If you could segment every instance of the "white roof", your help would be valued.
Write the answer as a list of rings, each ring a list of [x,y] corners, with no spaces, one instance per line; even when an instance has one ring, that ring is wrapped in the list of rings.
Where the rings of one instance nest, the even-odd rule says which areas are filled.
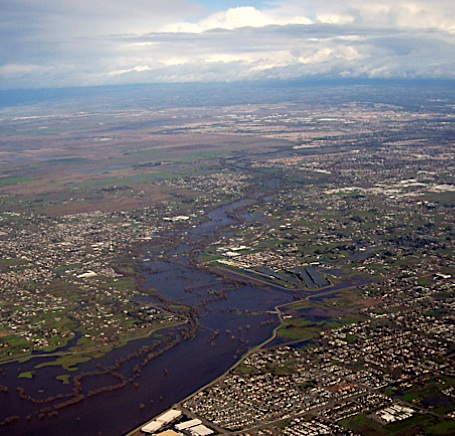
[[[190,433],[194,435],[201,436],[210,435],[214,433],[214,431],[203,425],[199,425],[189,429]]]
[[[385,420],[385,421],[390,422],[396,421],[396,418],[392,415],[389,413],[388,412],[381,414],[380,417]]]
[[[169,410],[158,417],[157,416],[156,421],[162,422],[165,423],[169,423],[181,416],[182,412],[179,410],[175,409],[171,409]]]
[[[86,272],[81,274],[76,277],[78,278],[89,278],[97,276],[97,273],[93,271],[88,271]]]
[[[141,432],[142,431],[146,433],[153,433],[160,429],[165,424],[162,422],[153,421],[141,428]]]
[[[178,430],[188,429],[188,428],[196,426],[202,423],[202,421],[198,419],[194,419],[192,420],[183,422],[174,426]]]

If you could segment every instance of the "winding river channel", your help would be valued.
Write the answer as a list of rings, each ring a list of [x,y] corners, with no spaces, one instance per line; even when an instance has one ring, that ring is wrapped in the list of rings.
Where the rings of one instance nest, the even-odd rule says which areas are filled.
[[[208,214],[208,220],[201,224],[167,236],[174,241],[171,248],[153,245],[144,248],[144,261],[141,266],[144,290],[150,289],[149,295],[135,297],[154,305],[163,302],[186,308],[196,318],[190,335],[182,326],[158,332],[152,336],[134,341],[97,359],[78,365],[79,371],[85,373],[79,392],[85,396],[82,400],[61,408],[53,416],[49,416],[56,403],[44,401],[59,394],[70,398],[74,385],[66,385],[55,378],[64,372],[58,367],[48,367],[37,370],[34,379],[17,379],[19,373],[33,370],[36,365],[52,358],[48,357],[35,357],[24,363],[13,363],[0,366],[0,384],[9,387],[8,392],[0,392],[0,406],[2,417],[17,415],[20,419],[0,429],[6,434],[43,436],[58,435],[122,435],[199,389],[225,372],[249,349],[263,342],[270,337],[278,322],[274,307],[294,300],[292,293],[284,290],[258,287],[226,278],[195,268],[191,260],[194,250],[215,239],[225,226],[238,224],[239,213],[248,203],[246,199],[217,208]],[[144,361],[144,350],[161,350],[141,366]],[[123,387],[110,391],[104,388],[123,382]],[[22,393],[15,390],[18,383],[23,389]],[[241,220],[253,219],[243,213]],[[111,369],[100,374],[100,367]]]

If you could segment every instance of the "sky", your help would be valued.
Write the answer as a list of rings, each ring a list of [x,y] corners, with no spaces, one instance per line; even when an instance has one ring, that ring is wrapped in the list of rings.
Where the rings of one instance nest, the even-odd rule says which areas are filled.
[[[166,82],[271,80],[307,78],[402,78],[455,79],[455,1],[449,0],[155,0],[0,0],[0,89],[14,89]]]

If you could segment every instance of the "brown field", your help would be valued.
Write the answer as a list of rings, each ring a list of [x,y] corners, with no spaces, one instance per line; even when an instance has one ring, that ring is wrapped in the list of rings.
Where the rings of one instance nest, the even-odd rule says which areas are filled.
[[[180,133],[185,128],[195,129],[199,125],[211,124],[203,118],[196,123],[190,119],[186,125],[177,124],[174,111],[170,111],[166,115],[144,114],[139,123],[134,115],[127,114],[80,116],[68,116],[60,115],[29,119],[12,120],[9,132],[2,139],[0,162],[7,163],[0,170],[0,194],[14,196],[25,196],[35,209],[53,215],[69,214],[99,210],[109,212],[136,209],[153,206],[174,196],[193,197],[195,192],[175,187],[171,189],[154,182],[171,177],[192,176],[204,165],[197,165],[209,160],[216,164],[218,158],[230,158],[247,150],[254,155],[254,150],[271,151],[283,146],[290,146],[287,141],[232,134]],[[179,127],[179,133],[172,133],[175,125]]]

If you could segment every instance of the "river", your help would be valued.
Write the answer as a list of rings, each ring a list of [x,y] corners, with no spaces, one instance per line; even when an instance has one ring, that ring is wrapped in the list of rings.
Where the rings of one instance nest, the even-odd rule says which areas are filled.
[[[273,311],[276,306],[293,300],[292,292],[256,287],[251,285],[235,283],[203,270],[192,267],[190,259],[194,246],[212,240],[223,226],[237,223],[232,212],[248,204],[248,199],[216,208],[208,214],[208,221],[170,236],[181,237],[181,243],[161,252],[154,246],[144,247],[144,255],[148,260],[143,262],[144,289],[155,288],[160,296],[173,303],[196,309],[199,325],[191,339],[183,340],[178,328],[156,334],[148,338],[137,340],[100,358],[78,365],[79,372],[89,373],[113,365],[123,357],[131,356],[108,374],[88,376],[83,379],[82,392],[86,397],[76,404],[59,409],[57,416],[49,417],[49,410],[39,417],[38,412],[49,405],[51,410],[55,402],[39,404],[19,396],[15,386],[21,385],[27,394],[39,400],[60,394],[71,393],[72,386],[64,384],[54,378],[64,372],[60,367],[48,367],[37,370],[33,379],[17,379],[19,373],[33,370],[34,366],[51,357],[35,357],[27,362],[2,365],[0,369],[0,383],[9,387],[8,393],[0,392],[1,419],[16,414],[20,419],[1,428],[0,432],[11,435],[31,435],[38,436],[63,435],[67,436],[90,435],[122,435],[199,389],[226,371],[250,348],[268,339],[279,321]],[[130,357],[145,347],[162,342],[164,337],[181,339],[176,345],[143,366],[144,355]],[[86,393],[118,382],[122,380],[129,380],[121,389],[100,393],[87,397]],[[136,297],[151,303],[157,303],[157,296],[151,295]],[[242,214],[242,219],[252,219],[246,214]]]

